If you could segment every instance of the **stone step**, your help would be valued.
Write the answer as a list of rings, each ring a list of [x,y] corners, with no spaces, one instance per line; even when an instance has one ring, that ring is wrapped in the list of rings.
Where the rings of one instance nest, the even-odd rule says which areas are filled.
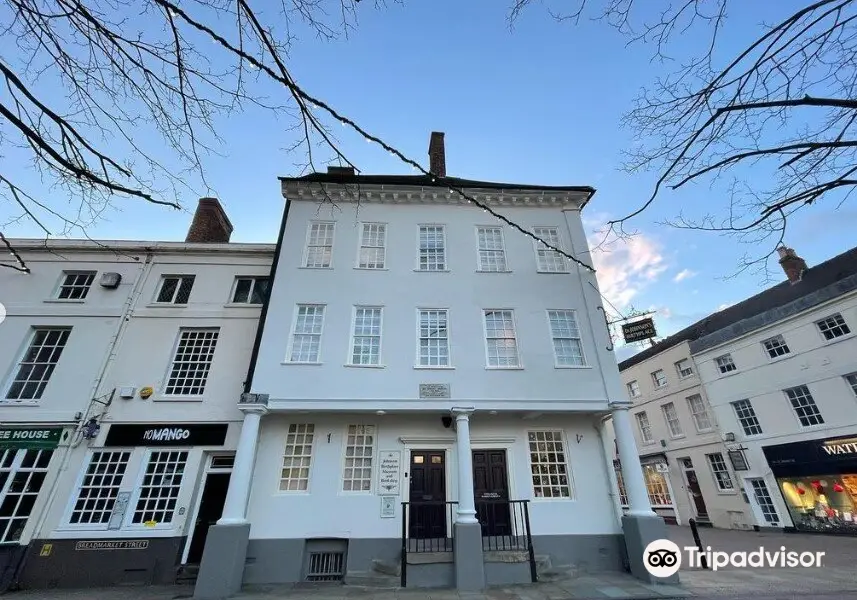
[[[396,576],[384,575],[374,571],[365,571],[361,572],[348,572],[343,579],[343,583],[350,587],[362,587],[376,589],[398,589],[400,586],[400,578]]]

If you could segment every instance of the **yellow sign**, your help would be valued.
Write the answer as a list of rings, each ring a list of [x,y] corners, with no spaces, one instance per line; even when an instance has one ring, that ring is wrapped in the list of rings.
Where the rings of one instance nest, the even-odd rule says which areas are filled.
[[[154,527],[158,524],[156,523],[158,522],[152,520],[144,522],[144,525],[147,527]]]
[[[50,543],[46,543],[42,545],[40,552],[40,557],[47,557],[51,555],[53,545]]]
[[[154,391],[152,387],[146,386],[147,387],[142,387],[139,392],[140,397],[144,399],[148,399],[153,393],[153,391]]]

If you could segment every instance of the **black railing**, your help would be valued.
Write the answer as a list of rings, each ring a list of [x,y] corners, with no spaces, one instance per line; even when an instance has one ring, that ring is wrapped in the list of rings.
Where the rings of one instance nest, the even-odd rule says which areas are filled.
[[[406,588],[407,554],[414,553],[452,552],[454,547],[452,531],[458,502],[452,501],[422,501],[418,502],[402,502],[401,557],[401,586]]]
[[[526,552],[530,564],[531,578],[533,582],[537,582],[537,576],[534,552],[532,541],[528,506],[529,500],[493,500],[477,499],[476,504],[477,518],[482,526],[482,551],[511,551]]]

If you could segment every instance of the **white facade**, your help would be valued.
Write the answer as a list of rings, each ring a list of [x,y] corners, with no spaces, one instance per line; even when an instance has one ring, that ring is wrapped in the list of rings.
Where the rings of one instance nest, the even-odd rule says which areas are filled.
[[[813,507],[806,506],[807,498],[814,498],[812,482],[802,483],[807,477],[775,477],[762,448],[782,444],[826,439],[857,434],[857,345],[857,294],[853,291],[750,332],[696,352],[694,358],[722,432],[735,440],[726,447],[744,452],[750,470],[738,473],[750,499],[756,526],[790,527],[798,525],[786,505],[785,498],[814,512]],[[839,505],[847,491],[837,482],[843,473],[820,472],[807,479],[825,479],[826,499],[841,514],[829,515],[832,519],[854,519]],[[827,323],[837,326],[835,334],[825,335],[819,322],[840,315]],[[805,385],[809,395],[794,392]],[[802,486],[807,487],[802,495],[795,491]]]
[[[51,426],[64,428],[63,437],[54,451],[36,502],[17,541],[30,554],[19,577],[28,586],[110,584],[131,581],[174,582],[176,562],[186,561],[207,469],[220,465],[228,473],[243,418],[236,404],[243,390],[262,302],[243,293],[248,279],[268,280],[273,253],[272,245],[132,242],[107,242],[11,240],[33,272],[27,275],[0,268],[0,299],[9,315],[0,326],[0,374],[4,375],[0,419],[5,428]],[[25,356],[37,328],[62,328],[68,336],[53,369],[42,364],[45,353]],[[139,551],[82,552],[78,545],[85,540],[133,540]],[[47,381],[40,393],[25,393],[14,382],[35,378],[22,372],[22,362],[33,358]],[[82,275],[76,282],[89,285],[85,295],[61,290],[70,275]],[[122,282],[113,290],[100,285],[104,273],[120,273]],[[166,427],[177,437],[168,440],[146,437]],[[94,436],[82,435],[90,426]],[[97,555],[102,563],[90,562]]]
[[[729,463],[715,414],[712,410],[691,356],[688,341],[682,341],[621,371],[621,377],[627,393],[634,405],[630,412],[635,425],[634,432],[644,469],[649,496],[655,511],[667,519],[673,519],[679,524],[687,524],[691,518],[722,528],[750,528],[753,522],[749,509],[743,498],[739,479]],[[718,455],[726,461],[728,478],[723,476],[716,480],[708,455]]]

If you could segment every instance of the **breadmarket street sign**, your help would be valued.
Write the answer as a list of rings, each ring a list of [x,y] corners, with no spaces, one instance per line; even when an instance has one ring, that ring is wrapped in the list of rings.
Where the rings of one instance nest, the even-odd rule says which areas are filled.
[[[622,332],[625,343],[632,343],[647,340],[656,337],[656,330],[654,325],[653,318],[649,317],[641,320],[630,323],[626,323],[622,325]]]

